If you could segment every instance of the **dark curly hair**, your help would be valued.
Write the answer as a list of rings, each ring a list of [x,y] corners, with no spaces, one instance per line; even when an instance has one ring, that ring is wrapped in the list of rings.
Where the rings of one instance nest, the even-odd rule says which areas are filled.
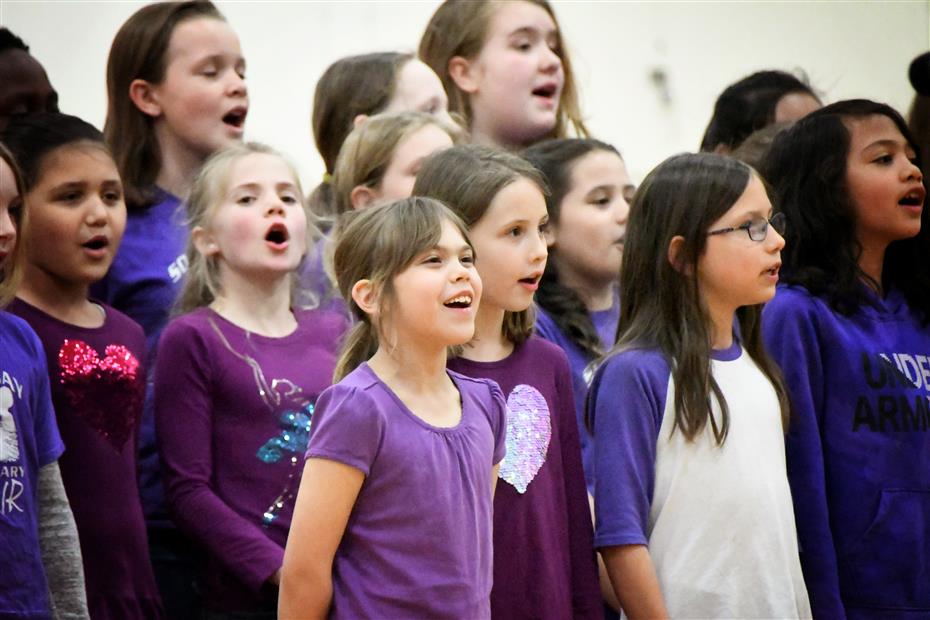
[[[777,138],[763,164],[762,172],[773,188],[773,204],[788,217],[785,249],[782,253],[784,282],[801,285],[814,295],[824,296],[834,311],[851,316],[861,305],[873,302],[862,282],[872,280],[859,266],[862,248],[856,234],[856,224],[847,181],[847,161],[851,140],[847,120],[882,115],[891,120],[910,145],[915,144],[904,120],[891,106],[861,99],[836,102],[803,118]],[[922,227],[917,236],[892,242],[886,250],[881,281],[871,283],[884,289],[895,288],[902,292],[911,308],[921,314],[924,322],[930,321],[930,210],[924,208],[921,217]]]

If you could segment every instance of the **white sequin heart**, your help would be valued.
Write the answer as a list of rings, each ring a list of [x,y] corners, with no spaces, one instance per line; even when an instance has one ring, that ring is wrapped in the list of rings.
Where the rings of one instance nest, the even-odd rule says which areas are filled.
[[[513,486],[520,494],[524,493],[545,462],[551,438],[551,416],[546,400],[540,392],[531,386],[521,384],[516,386],[507,399],[507,422],[506,455],[500,466],[499,477]]]

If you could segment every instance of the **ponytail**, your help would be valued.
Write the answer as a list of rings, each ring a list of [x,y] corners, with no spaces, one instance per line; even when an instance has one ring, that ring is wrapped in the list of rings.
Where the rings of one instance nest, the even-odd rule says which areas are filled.
[[[333,377],[333,383],[337,383],[361,364],[371,358],[378,349],[378,338],[375,330],[367,317],[355,324],[346,336],[341,353],[336,365]]]

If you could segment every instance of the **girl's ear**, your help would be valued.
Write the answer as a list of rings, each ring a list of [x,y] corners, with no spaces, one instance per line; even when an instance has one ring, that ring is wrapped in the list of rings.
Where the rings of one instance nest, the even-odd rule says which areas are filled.
[[[688,271],[684,263],[682,254],[684,249],[685,240],[683,236],[677,235],[670,241],[667,254],[668,260],[674,269],[680,273],[685,273]]]
[[[219,253],[219,248],[211,234],[206,229],[201,226],[195,226],[191,232],[191,241],[198,252],[204,256],[212,256]]]
[[[359,114],[354,117],[353,122],[353,129],[356,129],[365,123],[368,119],[370,115],[364,114]]]
[[[374,286],[370,280],[366,279],[362,279],[355,283],[351,290],[351,297],[356,304],[362,311],[371,316],[376,316],[378,309],[378,294]]]
[[[557,236],[556,227],[551,221],[543,228],[543,235],[546,242],[548,248],[551,249],[555,247],[556,243]]]
[[[379,196],[377,192],[371,188],[363,185],[358,185],[350,192],[350,199],[353,209],[361,209],[373,206]]]
[[[134,79],[129,86],[129,96],[134,105],[144,114],[153,117],[159,117],[162,113],[162,107],[158,102],[154,92],[154,87],[150,82],[140,79]]]
[[[468,94],[473,94],[478,91],[477,69],[472,62],[461,56],[454,56],[449,60],[447,68],[449,76],[460,90]]]

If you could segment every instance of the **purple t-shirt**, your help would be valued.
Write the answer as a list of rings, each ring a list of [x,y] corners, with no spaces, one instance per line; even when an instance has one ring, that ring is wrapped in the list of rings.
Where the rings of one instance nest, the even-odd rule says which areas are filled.
[[[449,360],[449,368],[466,376],[490,379],[496,382],[507,397],[507,455],[502,462],[494,502],[494,584],[491,595],[492,615],[497,618],[601,618],[603,614],[592,535],[592,524],[583,475],[569,368],[564,352],[550,342],[534,335],[505,359],[494,362],[479,362],[458,358]]]
[[[280,568],[307,445],[308,431],[318,395],[331,384],[339,342],[347,325],[343,317],[320,311],[296,311],[297,327],[292,334],[280,338],[260,336],[236,326],[208,308],[201,308],[171,322],[162,334],[155,375],[155,410],[168,502],[177,525],[207,552],[204,570],[205,600],[210,607],[222,611],[257,609],[268,602],[270,594],[261,587]]]
[[[326,271],[327,253],[332,251],[332,232],[330,231],[314,243],[298,272],[298,301],[305,301],[311,305],[350,317],[350,312],[338,289],[334,284]]]
[[[43,619],[51,617],[48,586],[39,546],[37,497],[39,469],[57,459],[63,450],[51,403],[45,355],[38,338],[23,320],[0,310],[0,542],[0,617]]]
[[[883,299],[871,294],[871,302],[847,317],[833,310],[824,298],[811,295],[804,287],[781,285],[763,312],[763,334],[770,354],[781,365],[794,409],[787,439],[788,474],[794,499],[802,564],[816,618],[930,618],[930,328],[909,306],[901,293],[891,289]]]
[[[487,380],[473,379],[450,372],[462,400],[461,422],[450,428],[433,427],[411,412],[365,363],[320,396],[307,456],[338,461],[362,471],[366,476],[334,559],[331,618],[489,618],[492,580],[492,514],[491,475],[493,466],[504,458],[506,423],[505,401],[497,385]]]
[[[148,357],[146,365],[150,375],[154,370],[158,338],[168,321],[170,311],[179,293],[188,267],[185,252],[188,235],[185,207],[178,197],[157,188],[156,203],[147,208],[129,210],[126,229],[116,256],[105,278],[92,287],[92,296],[105,302],[123,312],[142,326],[146,336]],[[156,444],[151,389],[151,377],[149,377],[139,441],[140,489],[146,519],[151,526],[170,526],[164,503],[164,494]]]
[[[592,373],[591,365],[594,359],[577,345],[565,332],[560,329],[547,311],[537,305],[535,330],[540,336],[560,346],[568,357],[571,370],[575,409],[578,426],[586,483],[589,491],[593,493],[595,479],[594,470],[593,440],[585,422],[585,404]],[[613,346],[620,315],[620,298],[616,295],[613,305],[608,309],[589,313],[605,352]]]
[[[141,327],[113,307],[103,306],[107,317],[99,328],[84,328],[63,322],[16,298],[8,310],[26,320],[41,338],[47,359],[52,396],[59,428],[67,450],[59,461],[62,477],[75,519],[82,550],[89,611],[94,619],[153,618],[162,617],[161,605],[148,555],[148,547],[138,488],[135,447],[142,407],[144,384],[145,339]]]

